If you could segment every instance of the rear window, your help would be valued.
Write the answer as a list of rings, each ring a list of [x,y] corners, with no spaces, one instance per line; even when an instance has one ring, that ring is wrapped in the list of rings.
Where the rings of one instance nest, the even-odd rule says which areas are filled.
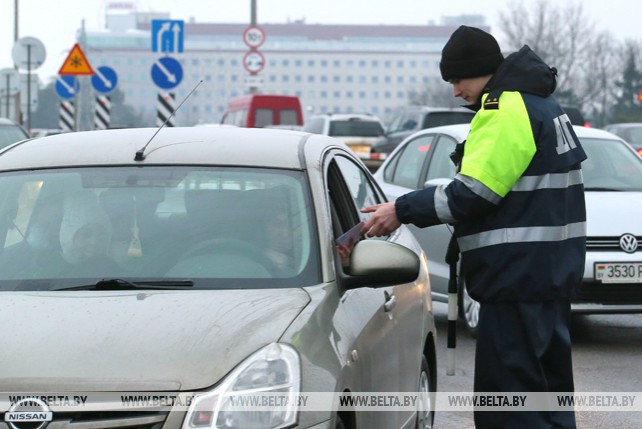
[[[282,125],[298,125],[298,118],[297,111],[293,109],[282,109],[281,111],[280,109],[279,120],[279,124]]]
[[[256,109],[254,123],[254,127],[258,128],[262,128],[266,126],[274,124],[274,113],[272,109]]]
[[[333,120],[330,125],[329,134],[330,136],[339,137],[349,137],[353,136],[366,137],[377,137],[384,134],[383,128],[379,122],[373,121],[351,120]]]
[[[471,111],[470,113],[466,112],[434,112],[427,115],[424,120],[423,128],[430,128],[439,126],[470,123],[474,116],[474,112]]]

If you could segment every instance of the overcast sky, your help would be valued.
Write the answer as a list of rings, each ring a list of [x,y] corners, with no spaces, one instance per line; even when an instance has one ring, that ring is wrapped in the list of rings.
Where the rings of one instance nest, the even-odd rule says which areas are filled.
[[[486,16],[491,29],[502,44],[497,23],[499,12],[514,0],[281,0],[257,0],[258,23],[283,23],[304,18],[307,24],[390,24],[423,25],[431,22],[438,24],[442,16],[450,16],[464,14],[481,14]],[[106,0],[19,0],[19,37],[31,36],[41,40],[45,45],[47,57],[42,67],[35,71],[43,81],[57,73],[75,41],[75,33],[84,18],[87,30],[103,29]],[[198,22],[218,22],[249,23],[251,0],[135,0],[138,10],[145,11],[170,12],[171,18],[188,20],[192,17]],[[598,30],[608,30],[618,39],[632,38],[638,40],[642,39],[639,10],[633,4],[640,4],[640,0],[581,0],[586,16],[594,21]],[[14,41],[14,0],[5,0],[0,3],[0,69],[13,66],[11,51]],[[557,0],[552,3],[565,7],[566,1]],[[522,0],[526,5],[533,4],[537,0]]]

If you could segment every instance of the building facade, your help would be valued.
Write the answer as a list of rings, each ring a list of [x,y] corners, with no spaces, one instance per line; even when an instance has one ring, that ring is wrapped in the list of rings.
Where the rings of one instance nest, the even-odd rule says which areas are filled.
[[[258,49],[265,57],[265,65],[258,75],[262,81],[257,92],[300,96],[306,115],[331,112],[369,113],[386,119],[398,108],[409,104],[408,93],[443,87],[438,65],[441,49],[458,24],[417,26],[381,25],[321,25],[297,21],[283,24],[259,24],[266,34],[265,43]],[[220,122],[229,98],[249,93],[246,77],[250,75],[243,66],[243,58],[249,50],[243,40],[243,33],[249,24],[199,23],[191,21],[184,24],[184,52],[171,55],[181,63],[184,75],[181,84],[174,89],[176,106],[202,79],[202,84],[176,114],[176,125],[190,125]],[[155,61],[164,55],[151,50],[151,19],[171,19],[167,13],[140,13],[132,10],[106,10],[106,30],[85,32],[79,38],[93,68],[104,65],[112,67],[119,75],[119,88],[125,95],[125,101],[141,114],[148,125],[155,125],[159,89],[152,81],[151,68]]]

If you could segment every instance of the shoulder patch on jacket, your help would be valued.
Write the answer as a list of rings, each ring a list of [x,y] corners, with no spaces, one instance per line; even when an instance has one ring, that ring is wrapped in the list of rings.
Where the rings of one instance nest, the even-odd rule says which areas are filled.
[[[494,90],[489,93],[483,105],[484,110],[498,110],[499,108],[499,99],[503,91],[504,90]]]

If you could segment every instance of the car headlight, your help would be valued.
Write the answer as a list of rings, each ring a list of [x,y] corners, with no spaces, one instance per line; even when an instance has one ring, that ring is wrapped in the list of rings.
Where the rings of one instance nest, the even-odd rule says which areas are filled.
[[[256,352],[245,360],[237,367],[213,390],[195,395],[183,424],[183,429],[275,429],[289,427],[296,423],[298,407],[296,401],[300,388],[300,361],[297,352],[290,345],[273,343]]]

